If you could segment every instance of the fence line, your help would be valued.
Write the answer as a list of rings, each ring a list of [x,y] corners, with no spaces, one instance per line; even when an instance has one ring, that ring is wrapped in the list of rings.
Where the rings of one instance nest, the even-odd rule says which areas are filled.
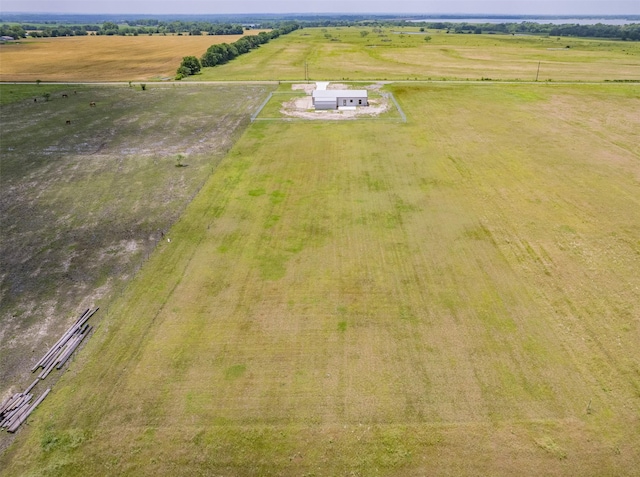
[[[407,123],[407,119],[406,116],[404,112],[392,93],[388,93],[388,97],[390,97],[394,103],[396,107],[402,118],[403,122]]]
[[[261,104],[257,111],[251,116],[251,122],[254,122],[256,118],[272,97],[273,96],[273,92],[270,92],[268,96],[265,101]]]

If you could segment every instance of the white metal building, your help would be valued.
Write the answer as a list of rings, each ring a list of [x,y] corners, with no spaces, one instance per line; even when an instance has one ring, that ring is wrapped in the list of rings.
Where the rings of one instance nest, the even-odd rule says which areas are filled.
[[[315,110],[333,110],[344,107],[368,106],[368,90],[319,90],[315,89],[312,94],[312,100]]]

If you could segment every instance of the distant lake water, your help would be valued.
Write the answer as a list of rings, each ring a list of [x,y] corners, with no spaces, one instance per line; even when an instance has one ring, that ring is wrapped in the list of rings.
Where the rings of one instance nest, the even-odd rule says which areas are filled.
[[[500,23],[514,23],[529,22],[543,24],[555,24],[553,25],[568,24],[593,25],[600,23],[607,25],[622,25],[634,23],[640,23],[640,19],[633,20],[622,18],[574,18],[488,18],[428,18],[409,21],[414,22],[429,22],[433,23],[437,22],[448,23],[468,23],[472,24],[485,23],[499,24]]]

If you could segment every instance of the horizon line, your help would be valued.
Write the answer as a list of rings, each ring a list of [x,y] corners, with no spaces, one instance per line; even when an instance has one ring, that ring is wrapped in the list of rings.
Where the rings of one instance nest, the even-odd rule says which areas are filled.
[[[449,16],[472,17],[514,18],[527,17],[560,18],[581,18],[592,17],[603,18],[626,17],[640,17],[640,13],[624,13],[610,14],[588,13],[566,13],[560,14],[538,13],[506,14],[502,13],[471,13],[459,12],[437,13],[415,12],[297,12],[246,12],[224,13],[181,13],[177,12],[169,13],[154,13],[136,12],[132,13],[122,12],[111,13],[107,12],[48,12],[42,11],[0,11],[0,16],[4,14],[20,14],[61,15],[152,15],[163,16],[180,15],[185,16],[208,15],[214,16],[253,15],[300,15],[304,16],[321,15],[365,15],[424,16],[442,17]]]

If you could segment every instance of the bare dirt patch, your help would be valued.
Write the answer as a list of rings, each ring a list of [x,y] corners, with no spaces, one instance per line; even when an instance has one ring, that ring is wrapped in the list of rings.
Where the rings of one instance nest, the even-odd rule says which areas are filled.
[[[312,92],[316,89],[315,83],[306,83],[304,84],[292,84],[291,89],[294,91],[304,91],[311,96]]]

